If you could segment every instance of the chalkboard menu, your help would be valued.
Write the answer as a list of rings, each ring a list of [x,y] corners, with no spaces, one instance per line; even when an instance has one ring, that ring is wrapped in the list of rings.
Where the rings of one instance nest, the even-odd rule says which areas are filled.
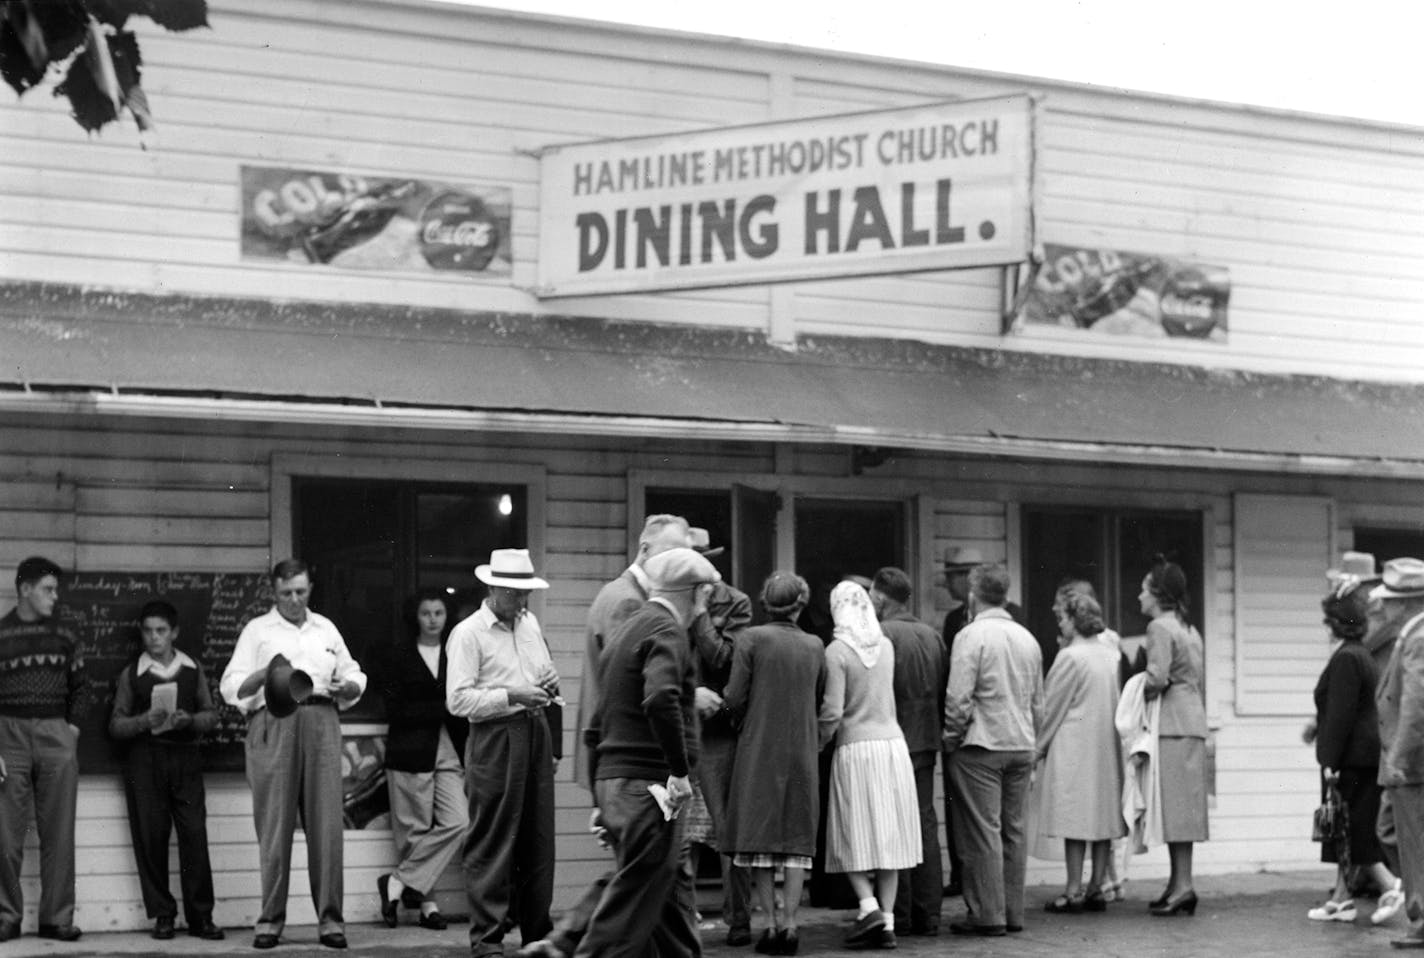
[[[215,770],[242,770],[246,720],[238,710],[223,704],[217,688],[242,627],[252,618],[272,609],[273,597],[268,576],[259,574],[180,572],[170,573],[78,572],[61,578],[58,617],[73,631],[82,644],[87,679],[79,744],[79,761],[81,773],[115,772],[121,764],[123,743],[110,738],[107,728],[119,673],[142,652],[138,616],[143,604],[156,599],[168,600],[178,611],[179,634],[176,646],[203,665],[215,703],[220,704],[219,723],[207,736],[202,747],[206,769]]]

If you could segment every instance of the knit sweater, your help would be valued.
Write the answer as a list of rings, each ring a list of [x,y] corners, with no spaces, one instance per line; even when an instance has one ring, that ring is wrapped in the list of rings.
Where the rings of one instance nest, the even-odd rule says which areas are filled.
[[[53,618],[27,622],[20,619],[15,609],[0,619],[0,715],[24,718],[65,718],[70,724],[79,725],[81,696],[85,681],[81,646],[73,633]]]
[[[655,602],[648,602],[611,636],[601,659],[603,699],[590,734],[589,744],[595,748],[595,780],[625,778],[660,780],[672,775],[684,777],[697,762],[698,730],[694,702],[696,667],[690,638],[668,609]]]

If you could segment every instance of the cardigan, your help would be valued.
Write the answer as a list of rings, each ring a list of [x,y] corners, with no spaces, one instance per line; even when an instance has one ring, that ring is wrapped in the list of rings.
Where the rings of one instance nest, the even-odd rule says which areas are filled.
[[[405,640],[386,648],[381,655],[379,664],[372,672],[385,705],[388,724],[385,764],[388,769],[407,772],[426,772],[434,770],[441,727],[447,731],[457,754],[463,759],[469,724],[465,719],[450,714],[446,708],[445,691],[447,656],[444,642],[440,649],[438,675],[432,675],[414,640]]]

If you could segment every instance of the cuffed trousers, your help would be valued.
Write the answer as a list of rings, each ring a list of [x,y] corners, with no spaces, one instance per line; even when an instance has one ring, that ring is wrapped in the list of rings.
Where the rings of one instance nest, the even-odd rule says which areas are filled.
[[[40,924],[65,926],[73,924],[75,897],[75,822],[78,780],[77,739],[64,718],[25,718],[0,716],[0,754],[4,759],[8,775],[0,787],[0,922],[21,923],[23,902],[20,879],[25,836],[33,813],[40,846],[41,895],[38,912]]]
[[[274,718],[266,708],[250,717],[245,747],[247,776],[252,793],[260,860],[263,905],[254,932],[280,935],[285,925],[293,838],[299,811],[308,849],[308,868],[312,898],[318,918],[320,935],[343,931],[343,798],[340,760],[342,741],[337,709],[331,704],[304,705],[285,718]]]
[[[1024,887],[1027,857],[1025,821],[1033,757],[1031,751],[992,751],[969,745],[951,753],[951,783],[954,790],[954,833],[963,864],[962,880],[965,901],[973,922],[980,925],[1022,925],[1024,920]]]
[[[169,842],[171,833],[176,827],[184,917],[190,929],[212,920],[214,893],[206,829],[205,789],[200,755],[195,745],[162,745],[140,738],[131,745],[123,773],[127,810],[137,869],[147,917],[177,918],[178,908],[169,886]]]

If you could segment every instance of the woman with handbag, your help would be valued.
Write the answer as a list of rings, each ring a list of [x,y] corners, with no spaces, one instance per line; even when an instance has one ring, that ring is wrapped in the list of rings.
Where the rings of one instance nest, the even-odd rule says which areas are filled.
[[[407,891],[420,899],[420,926],[440,931],[448,926],[432,895],[438,879],[461,848],[460,838],[468,824],[463,758],[468,722],[449,713],[446,707],[446,640],[454,620],[444,591],[422,590],[406,603],[406,618],[413,635],[386,650],[379,665],[371,670],[384,701],[389,724],[385,760],[390,799],[392,836],[400,859],[394,872],[378,876],[377,883],[382,918],[388,927],[396,927],[401,900]]]
[[[1307,912],[1310,920],[1354,922],[1358,914],[1348,886],[1350,866],[1364,867],[1383,892],[1370,919],[1377,925],[1396,915],[1405,900],[1400,883],[1385,865],[1375,828],[1382,793],[1377,781],[1380,746],[1375,703],[1376,667],[1370,652],[1361,643],[1367,630],[1368,595],[1372,582],[1373,562],[1365,577],[1338,572],[1331,576],[1332,590],[1322,601],[1324,620],[1332,639],[1341,643],[1329,659],[1313,693],[1316,710],[1315,750],[1321,770],[1324,805],[1317,815],[1316,830],[1322,842],[1322,861],[1338,864],[1336,882],[1329,900]],[[1333,797],[1338,811],[1326,809]]]

